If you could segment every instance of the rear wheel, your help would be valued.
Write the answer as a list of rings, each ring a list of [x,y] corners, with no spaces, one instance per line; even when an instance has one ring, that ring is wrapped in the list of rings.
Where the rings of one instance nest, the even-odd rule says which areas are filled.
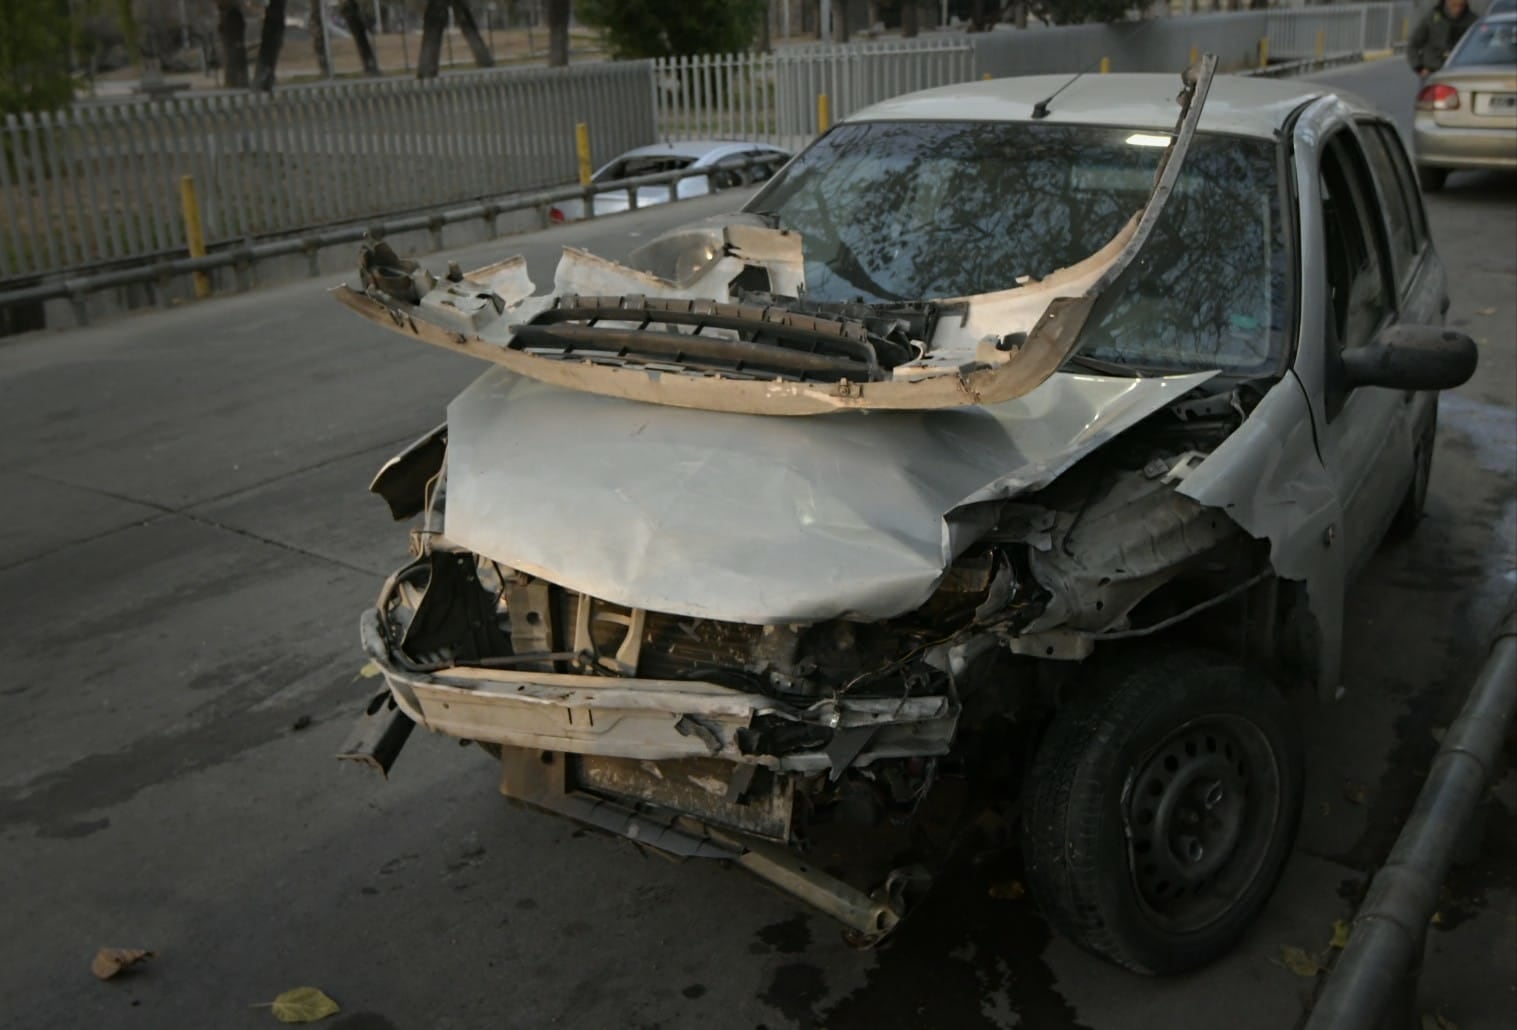
[[[1025,789],[1023,839],[1029,885],[1054,927],[1078,944],[1129,969],[1146,974],[1178,973],[1218,958],[1234,944],[1266,902],[1290,852],[1300,814],[1303,778],[1300,744],[1283,698],[1263,675],[1225,660],[1199,654],[1149,655],[1106,670],[1058,711],[1039,748]]]
[[[1417,174],[1420,187],[1425,192],[1436,192],[1442,189],[1449,173],[1447,169],[1418,165]]]

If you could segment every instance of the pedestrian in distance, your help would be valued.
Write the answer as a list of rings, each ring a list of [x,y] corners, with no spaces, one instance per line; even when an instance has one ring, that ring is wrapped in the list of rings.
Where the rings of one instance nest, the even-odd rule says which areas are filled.
[[[1467,0],[1440,0],[1418,23],[1411,36],[1407,46],[1407,58],[1414,71],[1424,79],[1440,69],[1463,34],[1479,17],[1469,6]]]

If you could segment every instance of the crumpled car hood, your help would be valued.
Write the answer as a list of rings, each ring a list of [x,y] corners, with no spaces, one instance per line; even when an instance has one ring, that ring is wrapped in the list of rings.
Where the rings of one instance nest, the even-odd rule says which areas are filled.
[[[988,529],[995,512],[980,504],[1045,486],[1084,455],[1211,377],[1214,373],[1143,379],[1057,374],[1029,393],[1001,404],[925,412],[843,412],[826,419],[775,419],[647,404],[546,385],[497,367],[486,373],[450,404],[446,536],[456,544],[520,570],[619,605],[724,621],[770,624],[807,623],[838,617],[883,619],[910,611],[925,603],[953,559]]]

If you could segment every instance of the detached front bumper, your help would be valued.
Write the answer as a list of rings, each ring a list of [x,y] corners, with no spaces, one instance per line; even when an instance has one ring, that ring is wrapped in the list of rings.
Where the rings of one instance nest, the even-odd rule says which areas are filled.
[[[815,772],[893,758],[940,756],[948,752],[957,723],[958,707],[949,696],[832,698],[804,707],[708,682],[578,675],[458,666],[427,672],[407,671],[386,642],[379,610],[368,610],[360,621],[362,648],[382,674],[397,706],[418,725],[462,739],[536,750],[656,761],[697,757],[717,758],[784,771]],[[814,745],[788,749],[785,741],[799,734]]]
[[[804,707],[708,682],[576,675],[459,666],[428,672],[407,670],[387,642],[379,610],[365,611],[360,624],[362,646],[389,688],[371,702],[354,738],[341,757],[361,759],[387,772],[415,722],[439,733],[501,746],[501,792],[522,802],[686,859],[712,858],[731,862],[843,923],[855,944],[871,945],[890,932],[905,913],[909,896],[924,888],[926,872],[914,866],[893,870],[879,887],[867,892],[821,869],[784,845],[789,837],[792,790],[796,776],[841,771],[887,758],[946,755],[956,728],[959,706],[949,697],[835,699]],[[774,742],[799,738],[773,729],[800,726],[809,747],[781,749]]]

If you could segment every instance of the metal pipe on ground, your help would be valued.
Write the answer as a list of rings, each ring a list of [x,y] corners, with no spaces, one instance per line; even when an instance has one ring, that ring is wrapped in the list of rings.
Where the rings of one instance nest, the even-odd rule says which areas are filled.
[[[1379,1030],[1392,1015],[1391,1002],[1400,1000],[1414,1015],[1415,978],[1406,975],[1420,964],[1426,929],[1437,908],[1440,890],[1458,845],[1492,776],[1502,743],[1517,710],[1517,603],[1516,599],[1496,632],[1489,653],[1456,720],[1446,733],[1411,814],[1387,860],[1372,881],[1345,948],[1313,1008],[1306,1030]]]

